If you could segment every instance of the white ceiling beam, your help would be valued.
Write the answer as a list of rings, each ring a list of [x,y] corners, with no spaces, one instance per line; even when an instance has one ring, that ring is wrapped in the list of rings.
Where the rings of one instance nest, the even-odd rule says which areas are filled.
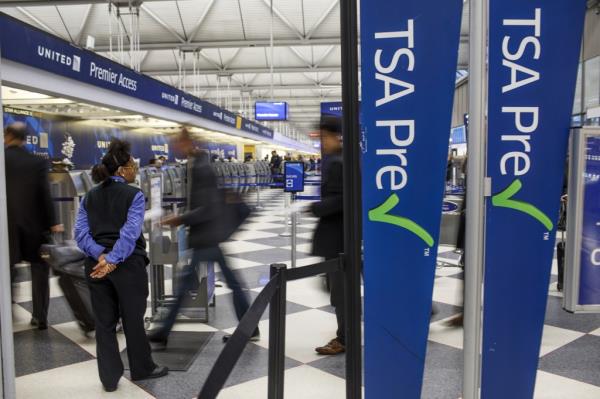
[[[326,89],[334,89],[341,90],[341,84],[335,84],[330,84],[325,85],[311,84],[302,84],[280,85],[273,85],[274,90],[306,90],[323,88]],[[249,85],[244,87],[236,86],[231,86],[231,90],[247,89],[248,90],[270,90],[272,85]],[[202,86],[198,89],[203,90],[216,90],[218,86],[214,85],[208,86]],[[191,86],[187,86],[183,89],[187,90],[191,90],[194,88]]]
[[[320,17],[309,31],[306,36],[307,39],[310,39],[314,34],[321,26],[337,6],[339,6],[339,0],[334,0],[332,3]]]
[[[290,47],[289,50],[293,52],[299,60],[303,61],[308,67],[310,67],[312,66],[310,60],[307,60],[296,48],[292,47]]]
[[[206,19],[208,15],[216,1],[217,0],[211,0],[199,18],[191,32],[188,39],[188,44],[192,42],[198,33]]]
[[[93,11],[94,5],[95,4],[89,4],[86,9],[82,20],[80,26],[79,31],[76,36],[75,43],[80,44],[82,44],[82,41],[87,30],[87,26],[89,22],[91,13]]]
[[[199,73],[209,75],[225,71],[234,74],[270,74],[270,68],[266,67],[240,67],[223,69],[219,67],[211,60],[211,64],[215,65],[215,69],[201,69]],[[331,72],[341,72],[341,66],[331,66],[315,68],[307,67],[275,67],[274,72],[279,74],[300,73]],[[178,75],[178,69],[162,69],[158,70],[149,69],[141,71],[145,74],[155,76],[173,76]]]
[[[170,33],[178,40],[179,40],[180,44],[184,44],[187,42],[184,37],[183,37],[171,26],[165,22],[157,15],[150,9],[146,5],[142,5],[141,8],[144,12]]]
[[[242,48],[237,48],[235,52],[231,58],[223,65],[223,69],[228,70],[231,65],[237,58],[240,55]]]
[[[30,12],[22,7],[17,7],[17,10],[30,19],[42,29],[55,35],[55,36],[64,37],[64,36],[60,34],[48,25],[42,21]]]
[[[225,48],[270,47],[270,39],[259,39],[257,40],[218,41],[194,41],[182,43],[180,42],[142,43],[140,45],[142,50],[168,50],[181,48],[191,50],[201,48],[201,49],[216,48]],[[341,42],[339,37],[333,37],[329,38],[323,38],[307,40],[303,39],[274,39],[274,47],[305,46],[314,46],[340,44]],[[97,46],[97,51],[109,51],[109,45]]]
[[[17,7],[23,7],[46,6],[50,5],[48,0],[0,0],[0,8]],[[53,0],[51,5],[76,5],[99,4],[107,4],[107,0]],[[144,0],[144,2],[159,1],[164,1],[162,0]]]
[[[336,48],[336,46],[335,45],[331,45],[325,52],[315,63],[313,66],[314,67],[319,67],[319,66]],[[340,63],[341,61],[341,56],[340,58]]]
[[[273,5],[272,10],[273,8],[273,14],[291,30],[301,39],[305,39],[302,33],[275,7]],[[269,10],[270,12],[271,8],[271,2],[274,0],[263,0],[263,1]]]

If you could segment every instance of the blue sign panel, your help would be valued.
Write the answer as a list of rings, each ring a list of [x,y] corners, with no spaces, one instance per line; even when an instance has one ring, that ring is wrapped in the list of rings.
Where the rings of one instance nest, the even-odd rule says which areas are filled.
[[[457,211],[459,207],[455,202],[449,201],[445,201],[443,202],[442,211],[444,213],[449,213]]]
[[[255,102],[255,119],[258,121],[284,121],[288,119],[288,103],[284,102]]]
[[[579,304],[584,305],[596,305],[600,304],[600,138],[590,136],[587,140],[587,150],[584,177],[584,212],[582,221],[583,225],[582,238],[582,245],[580,259],[580,281]]]
[[[207,119],[263,137],[273,138],[274,134],[272,130],[220,108],[213,104],[195,97],[188,93],[181,91],[152,78],[125,67],[93,52],[81,49],[63,40],[25,24],[0,12],[0,26],[1,56],[12,61],[48,71],[78,81],[130,96],[145,101]]]
[[[295,193],[304,191],[304,163],[300,162],[286,162],[284,169],[284,192],[290,192]]]
[[[367,399],[396,398],[420,398],[432,302],[432,297],[441,215],[460,31],[462,0],[404,1],[375,0],[361,4],[363,167],[365,310],[365,386]]]
[[[482,398],[533,398],[549,285],[567,146],[585,11],[585,0],[490,0],[489,53],[489,116],[487,172],[492,184],[492,195],[486,205],[486,232]]]
[[[343,103],[341,102],[322,102],[321,105],[321,115],[328,115],[342,117],[343,113]]]

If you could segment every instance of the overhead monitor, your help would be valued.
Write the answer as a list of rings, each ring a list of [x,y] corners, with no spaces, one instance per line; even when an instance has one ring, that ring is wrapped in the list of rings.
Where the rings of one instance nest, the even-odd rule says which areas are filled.
[[[284,121],[288,119],[288,102],[255,102],[255,120],[260,121]]]

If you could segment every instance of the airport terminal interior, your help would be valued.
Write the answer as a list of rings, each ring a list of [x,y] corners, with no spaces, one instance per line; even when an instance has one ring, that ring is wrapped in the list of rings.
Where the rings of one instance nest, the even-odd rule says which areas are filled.
[[[38,252],[51,270],[47,326],[34,318],[34,290],[31,263],[24,260],[10,266],[7,234],[12,215],[0,225],[2,304],[0,362],[2,398],[87,399],[97,398],[312,399],[369,398],[475,399],[479,394],[467,393],[468,375],[476,363],[483,393],[496,373],[528,369],[514,380],[504,380],[509,392],[514,381],[514,399],[600,399],[600,302],[583,302],[587,290],[600,301],[600,273],[594,282],[574,252],[600,243],[600,233],[587,233],[586,220],[600,227],[600,198],[591,191],[600,179],[600,118],[600,0],[582,1],[580,47],[565,80],[576,84],[563,90],[574,98],[562,145],[567,152],[566,132],[589,139],[579,147],[572,138],[568,156],[553,159],[561,173],[547,172],[548,193],[562,189],[562,206],[544,238],[554,255],[538,259],[540,275],[528,283],[542,294],[545,306],[533,306],[536,317],[525,318],[516,310],[514,324],[508,311],[493,325],[507,337],[524,328],[539,329],[541,341],[514,343],[514,347],[538,357],[515,356],[513,360],[489,368],[485,351],[471,358],[465,334],[474,318],[463,314],[464,299],[472,292],[468,284],[470,236],[467,209],[467,171],[475,170],[471,147],[472,97],[481,84],[473,83],[473,9],[499,1],[465,0],[456,2],[456,52],[452,52],[452,98],[439,153],[444,159],[419,164],[426,173],[444,163],[444,181],[427,188],[443,207],[433,218],[439,229],[422,257],[432,270],[417,281],[393,281],[396,291],[421,292],[413,287],[423,283],[426,298],[401,303],[382,293],[386,283],[365,269],[406,263],[405,252],[381,265],[369,249],[373,237],[360,237],[372,230],[373,208],[354,209],[361,223],[349,225],[360,231],[353,269],[329,273],[335,258],[315,250],[315,232],[331,221],[340,229],[326,232],[332,242],[348,228],[349,182],[363,180],[363,202],[371,201],[365,176],[370,172],[368,153],[379,144],[367,129],[378,108],[366,103],[366,70],[392,86],[406,83],[383,76],[404,63],[419,67],[422,53],[392,52],[374,62],[376,66],[356,65],[363,92],[361,98],[345,98],[344,53],[344,7],[355,7],[364,14],[367,1],[325,0],[0,0],[0,79],[3,128],[25,126],[25,150],[48,161],[47,177],[53,209],[64,232],[54,233]],[[139,380],[131,377],[123,322],[119,321],[115,332],[126,369],[114,393],[100,382],[94,316],[83,266],[86,255],[78,250],[75,230],[84,198],[97,189],[91,168],[103,161],[113,139],[129,141],[136,172],[133,184],[146,199],[142,234],[146,241],[148,288],[144,327],[152,333],[166,317],[196,249],[186,243],[191,230],[162,223],[167,217],[193,211],[198,163],[179,149],[182,129],[192,138],[196,153],[207,154],[210,172],[226,206],[250,210],[218,244],[230,271],[211,261],[199,263],[190,277],[193,287],[182,292],[183,302],[166,346],[150,343],[155,364],[170,367],[166,377]],[[354,294],[354,327],[347,325],[346,349],[329,355],[317,350],[335,338],[340,323],[335,310],[336,275],[347,298]],[[376,394],[378,363],[368,352],[371,347],[395,373],[410,361],[383,355],[389,348],[391,354],[404,351],[420,367],[391,377],[390,387],[418,387],[416,395]],[[392,321],[402,314],[414,316],[416,333],[406,333],[407,343],[382,327],[394,340],[375,339],[380,315]],[[245,318],[241,325],[236,312],[240,300],[226,282],[235,275],[254,307],[264,303],[257,325]],[[409,139],[401,140],[399,131],[411,123],[377,121],[377,127],[388,126],[394,144],[408,147],[396,154],[410,174],[413,161]],[[351,103],[362,110],[350,137],[344,105]],[[485,346],[488,315],[486,279],[479,328]],[[350,177],[328,174],[343,158],[345,167],[367,170]],[[435,119],[442,100],[417,104],[426,118]],[[532,52],[533,35],[512,48],[519,57]],[[61,263],[58,248],[72,247],[81,257]],[[500,300],[514,306],[518,288],[502,290]],[[335,198],[338,209],[325,214],[313,210]],[[408,220],[394,215],[391,206],[384,214],[399,226]],[[564,0],[531,0],[541,9]],[[216,393],[199,394],[221,376]],[[359,364],[351,375],[347,361],[358,354]],[[406,171],[400,167],[390,173],[392,185]],[[272,291],[276,279],[288,279],[284,290]],[[521,128],[531,122],[521,118],[526,111],[513,111]],[[600,266],[600,249],[591,252],[593,266]],[[386,92],[386,101],[395,101],[406,94]],[[379,190],[391,180],[376,173]],[[368,313],[374,303],[385,303],[385,309]],[[347,380],[358,374],[360,382],[353,389]],[[352,295],[348,290],[353,270],[356,284]],[[285,273],[276,275],[274,265],[285,265]],[[4,197],[5,178],[0,178],[0,199]],[[514,140],[531,149],[528,137]],[[410,30],[385,37],[406,38]],[[330,151],[332,131],[339,146]],[[359,36],[368,26],[360,19]],[[552,112],[539,112],[542,121]],[[488,391],[480,397],[498,398]],[[432,5],[427,13],[441,13]],[[534,73],[522,67],[518,73]]]

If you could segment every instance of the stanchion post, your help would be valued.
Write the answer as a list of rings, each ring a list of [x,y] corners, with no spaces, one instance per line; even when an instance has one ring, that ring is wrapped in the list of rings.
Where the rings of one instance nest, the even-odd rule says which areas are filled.
[[[284,207],[286,211],[284,219],[284,223],[285,227],[284,232],[281,233],[280,236],[285,237],[289,237],[291,236],[290,227],[291,223],[290,222],[290,217],[287,211],[289,209],[290,205],[290,194],[284,192]]]
[[[467,188],[465,272],[464,335],[464,362],[463,399],[479,399],[479,391],[481,370],[482,300],[484,266],[485,222],[485,180],[487,124],[486,120],[487,98],[487,70],[486,66],[488,21],[488,0],[471,0],[470,7],[469,109],[468,152]]]
[[[260,187],[258,182],[258,178],[257,177],[257,182],[255,188],[256,188],[257,200],[255,209],[261,209],[263,208],[261,203],[260,192]]]
[[[291,230],[292,228],[291,235],[291,267],[296,269],[297,257],[297,212],[293,212],[291,216],[292,223]],[[295,200],[295,194],[292,193],[292,204]]]
[[[283,399],[284,393],[285,357],[286,310],[286,289],[287,283],[286,270],[286,265],[282,264],[273,264],[270,270],[271,279],[276,276],[279,281],[279,286],[275,294],[271,300],[269,314],[269,351],[268,374],[268,399]]]

